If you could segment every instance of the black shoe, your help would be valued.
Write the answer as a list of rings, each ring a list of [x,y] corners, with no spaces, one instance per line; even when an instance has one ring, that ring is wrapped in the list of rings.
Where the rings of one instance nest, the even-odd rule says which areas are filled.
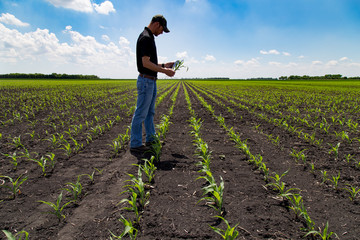
[[[130,151],[134,152],[143,153],[147,151],[150,151],[151,149],[149,147],[142,145],[141,146],[133,148],[130,148]]]
[[[151,141],[153,142],[147,142],[146,141],[145,146],[150,147],[154,144],[155,144],[155,141]]]

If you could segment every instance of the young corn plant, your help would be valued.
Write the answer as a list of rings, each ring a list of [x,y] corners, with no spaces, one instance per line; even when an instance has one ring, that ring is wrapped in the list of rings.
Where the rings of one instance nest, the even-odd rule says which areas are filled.
[[[220,181],[219,187],[216,183],[210,171],[205,172],[208,175],[199,177],[196,179],[200,179],[202,178],[208,181],[209,183],[210,184],[202,188],[203,190],[203,196],[208,195],[205,197],[201,198],[198,202],[202,201],[206,201],[208,206],[212,207],[213,208],[217,211],[220,216],[222,216],[224,212],[223,205],[223,204],[224,182],[222,177],[220,175]]]
[[[309,231],[305,236],[305,237],[311,235],[315,237],[318,236],[321,238],[319,239],[326,240],[330,240],[332,235],[336,236],[338,238],[337,234],[333,232],[329,232],[328,227],[329,229],[328,223],[329,222],[327,222],[323,230],[320,228],[319,227],[319,231],[314,231],[316,230]]]
[[[221,229],[216,227],[210,226],[212,229],[222,237],[222,239],[227,240],[231,240],[236,239],[236,238],[239,234],[239,233],[236,229],[239,224],[237,224],[233,227],[230,226],[228,221],[222,217],[220,216],[214,216],[224,221],[227,226],[226,230]]]
[[[332,176],[332,179],[328,179],[333,183],[333,187],[336,191],[338,190],[338,186],[340,177],[340,171],[337,176]]]
[[[74,183],[70,182],[66,183],[66,187],[61,190],[63,190],[67,191],[71,196],[70,200],[76,204],[82,192],[82,184],[80,183],[80,179],[81,175],[79,175],[76,182]]]
[[[321,184],[325,183],[328,179],[328,174],[326,170],[321,170],[322,177],[322,181]]]
[[[160,124],[157,125],[157,129],[158,128],[160,133],[160,137],[162,140],[163,141],[165,140],[167,132],[168,132],[170,123],[170,116],[168,116],[164,114],[165,115],[162,115],[161,119]]]
[[[129,204],[131,206],[129,207],[125,207],[121,208],[123,209],[134,212],[135,216],[135,220],[134,223],[139,224],[140,222],[141,215],[139,209],[137,205],[137,197],[138,195],[134,192],[131,193],[130,199],[126,198],[121,200],[117,205],[119,205],[125,202]]]
[[[153,136],[153,141],[151,146],[151,150],[148,151],[152,154],[152,156],[156,157],[154,158],[155,162],[159,162],[160,160],[162,145],[160,140],[158,136],[156,135]]]
[[[289,208],[292,209],[297,217],[301,215],[302,209],[304,209],[305,208],[303,204],[303,200],[301,195],[291,195],[293,196],[289,197],[290,204]]]
[[[334,153],[335,155],[335,160],[339,159],[338,158],[339,152],[340,143],[338,143],[335,145],[329,144],[329,145],[331,148],[329,152],[327,153],[331,154]]]
[[[130,127],[129,126],[124,134],[119,134],[118,137],[113,140],[112,144],[108,145],[112,147],[113,153],[115,157],[121,150],[125,149],[126,146],[130,139],[129,131]]]
[[[346,184],[350,187],[348,188],[344,188],[345,191],[349,192],[350,196],[349,198],[352,202],[353,201],[356,199],[357,195],[360,192],[360,188],[358,189],[355,187],[348,184]]]
[[[42,175],[45,176],[46,176],[46,168],[47,160],[49,160],[45,157],[41,156],[41,158],[40,159],[32,158],[28,159],[30,160],[37,163],[41,168],[42,172]]]
[[[298,151],[294,150],[296,149],[292,149],[292,151],[290,155],[295,158],[296,158],[296,162],[300,161],[298,160],[303,160],[303,162],[305,158],[305,164],[306,162],[306,157],[304,153],[303,152],[307,149],[305,149]]]
[[[69,159],[71,155],[73,151],[73,150],[70,144],[71,143],[65,142],[67,143],[63,144],[63,148],[59,148],[62,149],[65,151],[65,154]]]
[[[8,188],[12,193],[11,199],[15,199],[17,193],[20,193],[20,186],[29,178],[26,176],[24,177],[23,178],[21,174],[17,179],[14,179],[8,176],[6,176],[0,175],[0,178],[5,178],[9,180],[11,184],[9,185],[11,186],[3,185],[5,184],[0,185],[0,187]]]
[[[157,169],[155,165],[154,164],[155,157],[153,156],[151,156],[150,160],[146,159],[143,159],[144,163],[143,165],[134,164],[134,165],[139,167],[144,174],[146,175],[147,179],[147,183],[150,184],[154,182],[154,178],[156,169]]]
[[[117,236],[113,233],[110,231],[111,234],[110,239],[110,240],[117,239],[123,239],[127,234],[131,240],[135,240],[137,236],[138,232],[138,230],[136,229],[130,219],[130,221],[129,221],[122,216],[121,215],[121,219],[119,219],[124,225],[124,231],[118,236]]]
[[[77,177],[79,178],[83,176],[88,176],[89,180],[90,178],[91,184],[94,184],[94,179],[95,171],[93,171],[92,174],[82,174]]]
[[[24,146],[21,142],[21,136],[16,137],[12,138],[12,142],[11,145],[12,145],[16,148],[24,148]]]
[[[145,190],[145,184],[142,179],[142,174],[140,166],[138,169],[138,176],[136,176],[132,174],[127,174],[129,175],[131,179],[125,181],[133,183],[131,184],[123,186],[128,188],[126,190],[119,194],[121,194],[127,192],[131,193],[135,192],[138,197],[138,201],[140,206],[140,211],[142,211],[149,202],[150,192]]]
[[[172,68],[173,68],[174,71],[177,71],[181,69],[182,68],[186,68],[186,71],[188,71],[188,67],[186,66],[184,66],[184,60],[177,60],[174,64]]]
[[[14,153],[10,154],[1,154],[4,155],[6,157],[10,158],[10,163],[14,166],[13,169],[14,170],[16,170],[18,165],[18,157],[19,157],[15,151]]]
[[[23,230],[15,234],[13,234],[10,232],[6,230],[2,230],[5,235],[6,235],[7,239],[8,240],[22,240],[24,236],[24,240],[28,240],[29,238],[29,233],[27,231]]]
[[[49,202],[40,200],[39,202],[47,205],[51,207],[52,207],[53,211],[45,212],[47,214],[52,214],[56,216],[57,216],[59,221],[63,218],[65,218],[65,216],[62,212],[65,207],[73,202],[74,201],[70,201],[66,203],[61,206],[61,202],[63,197],[63,192],[61,192],[58,197],[56,203]]]

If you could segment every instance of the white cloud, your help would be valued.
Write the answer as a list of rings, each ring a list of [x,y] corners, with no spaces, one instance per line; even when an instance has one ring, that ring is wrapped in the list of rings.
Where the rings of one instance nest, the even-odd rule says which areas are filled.
[[[19,31],[6,28],[3,24],[0,23],[0,58],[1,64],[10,62],[17,63],[21,72],[21,66],[28,64],[32,64],[38,66],[42,65],[37,62],[45,62],[52,66],[61,64],[76,71],[80,69],[87,69],[92,72],[97,70],[106,74],[107,69],[120,71],[120,69],[129,69],[129,66],[135,66],[135,55],[129,46],[129,41],[124,37],[120,37],[119,45],[112,42],[105,44],[99,43],[93,36],[84,36],[78,32],[72,30],[72,26],[67,26],[63,33],[69,35],[71,39],[71,43],[60,42],[55,34],[46,29],[38,29],[34,32],[20,33]],[[42,71],[48,71],[45,66]],[[84,71],[82,74],[86,74]]]
[[[233,63],[236,65],[243,65],[246,63],[242,60],[237,60]]]
[[[85,12],[93,12],[93,7],[90,0],[46,0],[55,6],[57,7],[61,7],[74,10],[76,11]]]
[[[188,55],[187,51],[183,51],[185,52],[180,52],[176,53],[176,57],[180,59],[188,58]]]
[[[302,59],[306,58],[304,57],[306,56],[301,55],[297,58]]]
[[[29,26],[29,23],[25,23],[18,19],[13,15],[9,13],[2,13],[0,18],[0,22],[1,22],[8,25],[13,25],[21,27],[25,27]]]
[[[271,55],[269,54],[275,55],[279,55],[280,54],[277,50],[273,49],[273,50],[266,51],[262,50],[260,50],[260,53],[264,55]]]
[[[104,14],[107,15],[111,12],[116,12],[111,1],[107,0],[99,4],[94,3],[93,4],[91,0],[46,0],[55,6],[56,7],[60,7],[70,9],[77,11],[90,13],[95,11],[100,14]]]
[[[296,67],[299,65],[297,63],[291,62],[287,64],[286,67]]]
[[[276,62],[273,61],[268,63],[270,66],[281,66],[281,63],[280,62]]]
[[[216,61],[216,58],[212,55],[208,55],[208,54],[204,57],[205,61]]]
[[[260,65],[259,61],[255,58],[253,58],[247,61],[241,60],[237,60],[233,63],[238,66],[243,66],[247,67],[252,66],[258,66]]]
[[[338,61],[334,60],[329,61],[326,65],[329,66],[334,66],[338,65]]]
[[[285,56],[291,56],[291,54],[287,52],[283,52],[281,53]]]
[[[113,6],[112,2],[108,1],[106,1],[104,2],[99,5],[95,3],[93,5],[96,12],[102,14],[108,15],[111,12],[116,12],[116,11]]]
[[[122,46],[126,47],[130,45],[130,42],[124,37],[120,37],[119,41],[119,45]]]
[[[110,40],[110,38],[106,35],[102,35],[102,39],[107,42],[111,41]]]
[[[349,61],[349,59],[347,57],[343,57],[339,60],[343,62],[345,61]]]
[[[321,61],[315,60],[317,61],[312,61],[312,65],[321,65],[324,63]]]

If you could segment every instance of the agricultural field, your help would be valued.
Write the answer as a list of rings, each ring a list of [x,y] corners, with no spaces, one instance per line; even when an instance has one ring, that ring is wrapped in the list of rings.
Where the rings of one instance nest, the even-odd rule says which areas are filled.
[[[360,81],[334,80],[322,81],[225,81],[159,80],[155,120],[157,126],[158,140],[152,151],[141,156],[129,152],[129,129],[136,102],[136,80],[0,80],[0,230],[29,239],[89,240],[94,239],[131,239],[343,239],[358,239],[360,222]],[[0,232],[1,239],[6,239],[5,232]]]

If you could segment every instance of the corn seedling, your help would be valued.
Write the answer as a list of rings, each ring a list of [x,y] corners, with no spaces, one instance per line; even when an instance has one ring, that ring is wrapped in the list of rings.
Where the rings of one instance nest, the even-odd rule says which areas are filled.
[[[221,176],[220,177],[221,181],[218,187],[216,183],[210,172],[211,171],[207,171],[207,176],[211,176],[210,178],[202,177],[197,178],[204,178],[212,182],[209,185],[202,188],[204,192],[203,191],[203,196],[206,195],[210,194],[211,196],[204,197],[199,200],[198,202],[202,201],[206,201],[209,206],[213,208],[221,215],[223,214],[223,198],[224,186],[224,182]]]
[[[358,189],[355,187],[348,184],[346,184],[350,187],[348,188],[344,188],[345,191],[349,192],[350,196],[349,199],[352,201],[354,201],[357,196],[357,195],[360,191],[360,188]]]
[[[5,235],[6,235],[7,239],[8,240],[22,240],[24,236],[24,240],[28,240],[29,238],[29,233],[24,230],[21,231],[15,234],[15,235],[10,232],[6,230],[2,230]]]
[[[58,140],[55,135],[56,134],[52,134],[50,138],[46,139],[46,140],[50,142],[53,149],[54,149],[56,148],[58,144]]]
[[[292,149],[292,151],[290,155],[295,158],[296,158],[296,162],[298,162],[300,159],[304,161],[305,164],[306,162],[306,157],[304,153],[303,152],[307,149],[305,149],[298,151],[294,150],[296,149]]]
[[[346,159],[347,163],[351,163],[349,162],[355,157],[353,155],[349,154],[345,156],[345,161]]]
[[[322,177],[322,181],[321,184],[325,183],[328,179],[328,174],[326,170],[321,170]]]
[[[267,182],[269,181],[269,169],[264,162],[262,162],[259,168],[259,170],[263,172],[264,176],[264,181]]]
[[[71,183],[71,182],[66,183],[66,187],[61,190],[64,190],[71,194],[71,201],[76,203],[78,201],[80,194],[81,196],[82,188],[82,184],[80,183],[80,179],[81,175],[79,175],[76,182],[75,183]]]
[[[184,60],[177,60],[174,64],[172,68],[174,71],[180,70],[180,68],[186,68],[186,71],[188,71],[188,67],[186,66],[184,66]]]
[[[134,164],[134,165],[139,167],[141,170],[146,176],[148,181],[146,182],[150,184],[154,182],[154,178],[156,169],[157,169],[155,165],[154,164],[155,157],[153,156],[151,156],[150,160],[146,159],[142,159],[144,160],[144,164],[142,165]]]
[[[23,148],[24,146],[21,142],[21,136],[16,137],[12,138],[12,142],[11,146],[12,145],[16,148]]]
[[[121,200],[117,205],[121,204],[125,202],[129,204],[131,206],[129,207],[124,207],[121,209],[123,209],[134,212],[135,216],[135,223],[139,224],[141,215],[139,209],[137,205],[137,194],[134,192],[132,192],[130,198],[131,199],[127,199],[127,198]]]
[[[334,189],[337,190],[338,190],[338,185],[340,177],[340,171],[337,176],[332,176],[332,179],[329,179],[333,184]]]
[[[45,156],[47,159],[48,161],[49,159],[52,169],[56,168],[55,167],[55,164],[56,162],[54,158],[55,158],[55,154],[54,153],[50,153]]]
[[[313,174],[315,174],[315,164],[311,162],[310,164],[309,162],[310,168],[310,172]]]
[[[335,159],[337,160],[338,158],[340,143],[337,143],[337,144],[333,146],[334,145],[329,144],[329,145],[331,148],[329,152],[329,154],[334,153],[335,155]]]
[[[4,187],[10,189],[10,190],[12,193],[12,199],[15,199],[17,193],[20,193],[20,187],[28,178],[27,176],[22,178],[22,175],[21,175],[15,180],[12,178],[8,176],[6,176],[0,175],[0,178],[5,178],[9,180],[11,184],[9,186],[2,184],[1,183],[0,187]]]
[[[43,176],[46,176],[46,170],[47,158],[46,158],[42,156],[40,157],[42,158],[38,159],[34,158],[28,159],[35,162],[41,167]]]
[[[162,115],[161,119],[160,124],[157,125],[157,127],[159,130],[161,139],[164,140],[166,137],[167,132],[168,132],[170,121],[169,122],[170,118],[170,117],[164,114],[165,115]]]
[[[160,157],[161,153],[162,145],[158,136],[154,134],[152,143],[151,148],[152,149],[148,151],[156,158],[154,159],[157,163],[158,162],[160,161]]]
[[[149,202],[150,192],[146,191],[145,190],[145,184],[142,179],[142,174],[140,166],[138,169],[138,174],[137,178],[136,176],[132,174],[127,174],[130,176],[131,180],[126,180],[126,182],[132,182],[132,185],[127,185],[123,186],[128,188],[128,189],[119,194],[121,194],[125,192],[136,193],[136,194],[138,197],[138,199],[140,207],[140,211],[142,211],[147,204],[149,204]]]
[[[124,231],[118,236],[117,236],[110,231],[111,234],[110,239],[113,240],[113,236],[116,239],[123,239],[127,234],[131,240],[135,240],[137,236],[138,232],[138,230],[134,227],[132,222],[127,220],[122,216],[121,215],[121,219],[119,219],[124,225],[125,227]]]
[[[300,212],[301,210],[300,216],[302,216],[305,221],[306,228],[302,228],[302,230],[306,231],[310,231],[314,230],[315,226],[315,224],[313,220],[312,220],[308,214],[306,209],[304,205],[302,204],[301,203]]]
[[[14,166],[13,169],[16,170],[18,165],[18,157],[16,152],[15,152],[11,154],[3,154],[4,156],[10,158],[10,163]]]
[[[49,202],[43,201],[41,201],[43,200],[37,201],[47,205],[48,205],[53,208],[53,211],[45,212],[47,214],[52,214],[56,216],[57,216],[59,221],[62,219],[60,218],[65,218],[65,216],[62,212],[64,208],[68,205],[74,201],[70,201],[66,203],[61,206],[60,205],[62,200],[63,194],[62,192],[61,192],[58,197],[56,203]]]
[[[80,178],[82,176],[88,176],[89,180],[90,178],[91,184],[94,184],[94,179],[95,171],[93,171],[91,175],[89,174],[82,174],[77,177]]]
[[[224,239],[227,240],[231,240],[236,239],[236,238],[239,234],[239,233],[236,229],[238,225],[237,223],[234,227],[232,227],[230,226],[227,220],[220,216],[214,216],[224,221],[227,226],[227,229],[225,230],[215,227],[211,226],[210,227]]]
[[[332,232],[329,232],[328,227],[329,229],[328,223],[329,222],[327,222],[323,230],[322,231],[320,227],[319,230],[320,231],[314,231],[316,230],[310,231],[305,235],[305,237],[311,235],[315,236],[319,236],[321,238],[319,239],[325,240],[329,240],[332,235],[336,235],[334,236],[338,237],[336,233]]]
[[[70,144],[70,143],[67,142],[66,144],[63,144],[63,148],[60,149],[63,149],[65,152],[65,154],[69,159],[72,153],[72,148]]]
[[[292,195],[292,196],[288,198],[291,204],[289,207],[289,208],[293,210],[297,217],[301,215],[302,209],[304,209],[303,200],[301,195]]]
[[[289,199],[291,196],[296,195],[298,195],[291,192],[295,190],[298,191],[300,190],[296,188],[291,188],[286,190],[286,184],[284,182],[281,182],[277,183],[270,183],[265,186],[272,186],[274,190],[278,192],[278,196],[282,198],[283,200],[285,199]]]

